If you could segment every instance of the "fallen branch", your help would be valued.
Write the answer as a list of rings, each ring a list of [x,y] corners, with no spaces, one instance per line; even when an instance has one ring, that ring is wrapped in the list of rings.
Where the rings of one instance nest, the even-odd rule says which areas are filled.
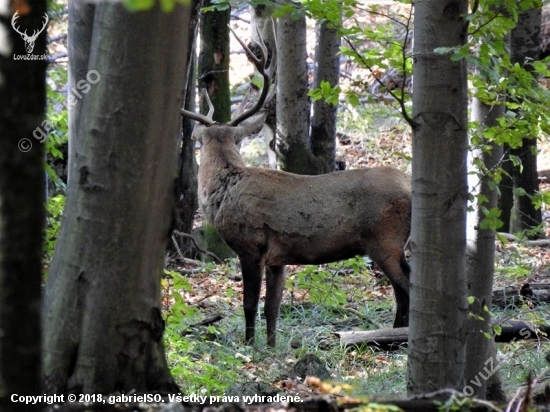
[[[335,333],[346,346],[365,344],[383,349],[395,349],[407,345],[408,337],[408,327],[403,328],[385,329],[367,331],[341,331]],[[495,337],[495,342],[511,342],[519,340],[538,339],[547,339],[550,333],[550,325],[534,325],[528,322],[517,320],[510,320],[500,325],[501,333]]]
[[[498,235],[508,240],[528,245],[529,246],[550,246],[550,239],[545,239],[533,240],[523,239],[516,236],[515,235],[503,232],[499,232]]]
[[[172,234],[171,238],[178,254],[180,259],[185,263],[201,266],[203,265],[203,263],[199,261],[187,258],[184,256],[174,236]],[[194,273],[198,270],[194,269],[191,269],[193,270],[187,270],[184,272],[189,273]]]
[[[550,302],[550,284],[532,284],[526,283],[518,290],[515,286],[510,286],[500,289],[494,290],[493,293],[492,304],[504,308],[511,305],[517,306],[523,303],[527,300],[534,302]]]
[[[223,260],[221,259],[215,254],[209,251],[205,250],[198,245],[195,238],[191,235],[189,234],[175,230],[174,229],[173,234],[189,239],[190,239],[194,246],[199,252],[207,255],[210,256],[215,259],[218,263],[222,264]]]
[[[223,316],[220,314],[215,314],[202,320],[192,325],[191,326],[191,327],[208,326],[217,322],[218,321],[223,319]]]

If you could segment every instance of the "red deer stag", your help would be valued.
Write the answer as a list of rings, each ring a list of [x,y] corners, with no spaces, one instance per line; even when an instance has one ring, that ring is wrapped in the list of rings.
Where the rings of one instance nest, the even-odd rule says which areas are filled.
[[[246,325],[245,343],[254,344],[255,324],[264,267],[266,270],[266,288],[265,311],[268,345],[276,346],[276,325],[285,282],[285,264],[321,264],[345,259],[360,255],[368,255],[383,271],[393,285],[397,306],[394,327],[407,326],[409,302],[409,266],[404,255],[404,247],[409,235],[411,219],[411,188],[410,177],[398,170],[388,167],[343,171],[317,176],[306,176],[260,168],[246,167],[237,145],[242,138],[259,132],[265,119],[261,109],[273,93],[269,91],[275,64],[266,69],[267,53],[263,45],[259,45],[263,52],[259,59],[238,39],[250,59],[264,78],[264,85],[260,98],[252,108],[239,113],[225,125],[212,121],[213,107],[206,116],[182,110],[182,115],[198,121],[192,136],[202,144],[199,173],[199,198],[204,218],[213,224],[221,236],[239,257],[242,269],[244,293],[243,303]]]

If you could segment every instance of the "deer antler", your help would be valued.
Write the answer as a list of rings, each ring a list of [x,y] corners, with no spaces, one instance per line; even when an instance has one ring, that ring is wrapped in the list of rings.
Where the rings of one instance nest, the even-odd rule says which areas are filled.
[[[214,107],[209,96],[207,90],[206,92],[206,88],[203,92],[205,96],[209,109],[209,111],[206,116],[201,114],[189,111],[184,109],[180,109],[180,113],[184,116],[190,119],[195,120],[202,124],[206,126],[211,126],[217,122],[213,121]]]
[[[45,20],[41,29],[39,30],[35,30],[34,29],[32,37],[31,35],[29,39],[36,40],[36,37],[43,31],[47,24],[49,20],[49,19],[46,13],[45,16]]]
[[[43,31],[47,24],[49,20],[49,19],[46,13],[45,16],[45,20],[41,29],[39,30],[34,30],[32,35],[30,36],[27,35],[26,30],[23,34],[20,30],[19,27],[14,26],[16,21],[19,17],[19,13],[20,12],[16,11],[13,16],[11,22],[12,26],[16,32],[25,38],[26,38],[32,41],[32,40],[36,40],[36,37]]]
[[[17,11],[16,11],[13,16],[11,22],[12,26],[16,32],[22,36],[27,36],[26,31],[23,33],[19,30],[19,27],[17,27],[16,28],[15,23],[19,16],[19,12]]]
[[[270,94],[271,86],[271,82],[276,65],[274,57],[271,59],[271,63],[269,69],[266,69],[268,54],[267,49],[258,30],[257,32],[260,42],[252,40],[261,50],[261,56],[259,59],[250,49],[237,35],[234,30],[230,27],[231,31],[244,50],[249,60],[251,60],[255,67],[263,78],[264,82],[261,94],[255,105],[250,109],[244,111],[229,122],[228,125],[232,126],[236,126],[242,122],[255,114],[262,108],[264,104],[270,101],[274,94],[275,87]]]
[[[246,99],[238,110],[236,116],[226,125],[230,126],[236,126],[255,114],[262,108],[264,104],[270,101],[274,94],[275,87],[270,94],[272,76],[276,66],[274,57],[272,60],[269,69],[266,69],[268,54],[267,49],[262,40],[259,31],[258,35],[260,42],[252,40],[261,50],[261,56],[259,59],[242,40],[237,35],[231,27],[229,28],[244,49],[247,56],[264,79],[264,83],[261,94],[259,98],[253,107],[247,110],[243,110],[244,106],[248,100]],[[216,123],[212,120],[214,109],[212,103],[206,90],[204,92],[210,110],[206,116],[183,109],[179,109],[181,114],[206,126],[210,126]]]

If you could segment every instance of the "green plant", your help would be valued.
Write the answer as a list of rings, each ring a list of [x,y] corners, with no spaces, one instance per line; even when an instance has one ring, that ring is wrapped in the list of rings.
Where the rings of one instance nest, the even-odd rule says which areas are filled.
[[[65,195],[56,195],[56,196],[49,198],[46,205],[47,213],[47,217],[44,244],[44,249],[45,261],[49,263],[53,256],[55,244],[61,223],[61,219],[65,203]]]
[[[239,369],[242,365],[242,360],[236,357],[233,348],[225,346],[202,337],[201,339],[191,339],[184,336],[173,326],[168,325],[165,332],[165,337],[167,357],[171,372],[179,386],[185,389],[187,393],[194,393],[204,395],[222,395],[227,388],[240,379]]]
[[[306,292],[306,296],[314,303],[321,304],[331,307],[338,307],[347,304],[346,293],[342,286],[345,281],[346,271],[350,271],[356,275],[361,271],[365,270],[368,260],[357,257],[341,262],[336,262],[321,266],[307,265],[301,270],[288,276],[287,283],[287,287],[291,290],[295,288]]]
[[[163,270],[168,279],[168,298],[174,301],[165,315],[166,323],[172,328],[179,331],[180,333],[186,330],[192,323],[197,321],[200,316],[200,312],[197,308],[186,303],[182,295],[185,291],[190,291],[193,287],[188,278],[175,270]]]

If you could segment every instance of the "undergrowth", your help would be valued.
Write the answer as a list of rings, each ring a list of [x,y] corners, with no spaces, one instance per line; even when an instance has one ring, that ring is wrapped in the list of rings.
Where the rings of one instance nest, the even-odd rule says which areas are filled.
[[[331,375],[330,381],[351,384],[350,395],[370,394],[383,397],[402,396],[406,393],[406,349],[389,352],[381,351],[365,346],[345,348],[334,333],[341,331],[392,328],[394,304],[390,286],[371,268],[368,260],[356,258],[344,262],[319,266],[291,267],[278,325],[277,346],[274,350],[266,346],[264,318],[261,305],[256,334],[256,345],[252,347],[244,345],[244,318],[241,305],[242,293],[242,282],[234,277],[240,272],[234,263],[220,266],[206,274],[192,277],[178,287],[174,286],[186,277],[171,271],[169,277],[181,277],[180,281],[166,280],[165,298],[173,302],[166,315],[167,328],[165,337],[169,364],[178,384],[188,392],[221,396],[231,385],[248,381],[261,381],[289,391],[305,391],[293,375],[293,367],[298,360],[309,354],[314,354],[324,362]],[[509,392],[526,382],[529,371],[541,378],[548,365],[547,355],[550,345],[544,339],[498,344],[498,357],[502,364],[500,371]],[[495,322],[505,323],[509,319],[526,319],[536,324],[546,316],[546,305],[535,307],[493,309]],[[208,326],[198,325],[200,319],[209,317],[216,313],[221,314],[222,319]],[[206,278],[209,285],[206,291],[197,290],[197,284],[204,283]]]
[[[278,324],[278,343],[275,349],[267,348],[265,338],[265,320],[261,314],[256,333],[256,345],[252,347],[243,345],[244,321],[241,305],[242,293],[242,282],[233,280],[235,268],[232,264],[222,266],[212,271],[188,279],[175,271],[168,272],[164,284],[165,300],[170,307],[166,313],[167,328],[166,339],[168,358],[172,372],[182,388],[201,388],[211,395],[221,394],[233,383],[254,379],[272,383],[289,378],[295,361],[312,352],[324,361],[336,380],[358,382],[366,376],[365,367],[378,371],[395,370],[395,363],[387,360],[399,355],[379,355],[370,348],[358,348],[352,351],[345,349],[334,332],[356,328],[365,329],[391,325],[393,303],[387,304],[391,288],[384,279],[374,275],[368,259],[355,258],[342,262],[320,266],[290,267],[285,295]],[[223,316],[221,320],[209,326],[198,325],[200,317],[207,318],[217,313]],[[200,292],[196,287],[206,283],[206,289]],[[188,302],[200,302],[194,305]]]

